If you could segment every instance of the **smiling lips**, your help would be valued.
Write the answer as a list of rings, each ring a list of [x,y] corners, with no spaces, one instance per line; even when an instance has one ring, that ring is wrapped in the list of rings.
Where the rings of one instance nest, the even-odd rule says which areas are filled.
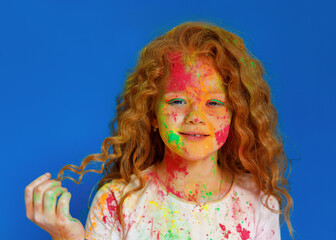
[[[184,133],[180,132],[181,136],[182,135],[184,139],[188,141],[197,142],[202,141],[208,137],[210,135],[205,135],[202,133],[194,134],[190,134],[190,132],[186,133]]]
[[[185,132],[187,133],[179,132],[183,135],[190,136],[199,137],[203,137],[208,136],[210,135],[198,132]]]

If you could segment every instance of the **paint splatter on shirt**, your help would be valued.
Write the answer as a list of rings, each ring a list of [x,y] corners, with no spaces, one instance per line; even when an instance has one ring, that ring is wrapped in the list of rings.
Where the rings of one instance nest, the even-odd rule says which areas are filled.
[[[280,240],[280,234],[279,215],[272,212],[262,205],[260,199],[260,192],[256,191],[249,175],[235,179],[230,191],[222,198],[216,201],[198,204],[181,199],[165,189],[153,176],[153,165],[142,172],[146,182],[145,188],[131,195],[125,200],[123,213],[125,224],[126,239],[147,240],[151,239],[164,240],[183,239],[202,240],[246,240],[250,239],[263,240]],[[132,174],[132,181],[127,185],[121,180],[115,180],[104,185],[95,195],[87,218],[85,229],[85,239],[92,240],[122,240],[120,218],[117,213],[117,208],[121,198],[122,194],[138,186],[139,180]],[[279,203],[274,197],[270,197],[268,201],[270,207],[279,210]]]

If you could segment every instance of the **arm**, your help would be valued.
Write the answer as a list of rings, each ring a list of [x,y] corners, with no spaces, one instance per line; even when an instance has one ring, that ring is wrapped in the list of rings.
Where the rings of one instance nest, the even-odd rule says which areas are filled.
[[[279,222],[279,218],[280,214],[274,213],[268,209],[260,203],[260,205],[258,209],[256,209],[256,240],[280,240],[281,238],[281,231]],[[279,203],[276,199],[275,197],[271,196],[268,201],[268,205],[271,209],[278,210],[279,210]],[[264,197],[264,200],[266,200],[266,197]]]

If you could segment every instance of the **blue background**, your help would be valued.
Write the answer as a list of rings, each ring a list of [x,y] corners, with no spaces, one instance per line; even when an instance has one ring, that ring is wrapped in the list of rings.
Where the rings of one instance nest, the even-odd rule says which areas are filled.
[[[248,49],[263,62],[266,70],[266,78],[272,89],[272,98],[279,115],[279,124],[285,143],[285,149],[293,164],[293,170],[290,178],[292,195],[295,203],[292,218],[296,239],[335,239],[336,231],[334,199],[336,194],[334,182],[335,166],[335,77],[335,31],[334,4],[326,1],[276,1],[210,1],[128,1],[124,3],[111,1],[59,0],[30,1],[2,0],[0,4],[0,104],[1,108],[0,131],[0,141],[2,169],[0,176],[1,188],[1,239],[51,239],[48,234],[26,218],[24,199],[24,188],[34,179],[46,172],[51,172],[54,179],[62,166],[69,164],[79,165],[83,158],[92,153],[100,153],[103,139],[109,136],[108,124],[115,114],[116,96],[120,93],[128,71],[135,66],[139,51],[153,39],[185,21],[210,21],[242,37]],[[70,209],[72,216],[81,220],[85,224],[88,207],[93,197],[89,200],[90,193],[99,179],[99,174],[87,173],[79,186],[66,179],[63,184],[72,194]],[[290,239],[286,224],[282,228],[282,239]]]

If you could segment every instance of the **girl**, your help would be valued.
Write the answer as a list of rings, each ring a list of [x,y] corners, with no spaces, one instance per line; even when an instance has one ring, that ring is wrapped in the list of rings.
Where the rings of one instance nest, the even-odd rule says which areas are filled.
[[[44,175],[26,187],[25,198],[28,218],[50,233],[53,239],[231,239],[280,239],[280,215],[284,217],[292,237],[292,229],[289,216],[293,201],[287,190],[288,182],[284,175],[287,167],[287,160],[277,128],[277,113],[271,101],[269,87],[263,79],[264,70],[261,63],[249,54],[241,38],[212,24],[203,22],[188,22],[178,26],[148,44],[142,51],[135,71],[127,77],[122,95],[118,98],[117,115],[111,125],[112,135],[103,141],[101,154],[93,154],[84,159],[80,167],[69,165],[62,168],[56,180],[48,180],[50,175]],[[80,182],[84,174],[86,165],[93,161],[103,162],[101,170],[89,170],[104,174],[88,214],[85,230],[78,220],[72,218],[69,213],[70,194],[59,183],[65,178]],[[80,174],[79,181],[62,175],[66,169]],[[59,201],[56,207],[56,198],[60,195]],[[114,125],[116,121],[119,127],[115,130]],[[111,145],[114,153],[108,152]]]

